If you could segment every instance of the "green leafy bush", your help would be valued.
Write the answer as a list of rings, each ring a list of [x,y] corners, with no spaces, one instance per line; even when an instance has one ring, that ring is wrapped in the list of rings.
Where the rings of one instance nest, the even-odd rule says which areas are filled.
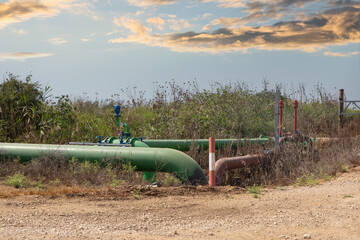
[[[164,186],[177,186],[181,184],[181,181],[173,175],[168,173],[165,173],[165,175],[163,181]]]
[[[21,173],[17,173],[15,174],[7,177],[6,181],[4,181],[4,184],[15,187],[16,188],[27,188],[31,185],[30,184],[25,176]]]

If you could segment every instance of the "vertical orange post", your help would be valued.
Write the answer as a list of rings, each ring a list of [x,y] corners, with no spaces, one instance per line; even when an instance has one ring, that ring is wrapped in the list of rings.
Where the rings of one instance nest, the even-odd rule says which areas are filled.
[[[209,140],[209,186],[211,187],[215,186],[215,139],[214,137],[210,137]]]
[[[282,134],[282,122],[283,106],[283,100],[280,100],[279,103],[279,133],[278,133],[280,137]]]
[[[296,134],[297,130],[297,115],[298,101],[296,100],[295,99],[293,103],[294,109],[294,134]]]

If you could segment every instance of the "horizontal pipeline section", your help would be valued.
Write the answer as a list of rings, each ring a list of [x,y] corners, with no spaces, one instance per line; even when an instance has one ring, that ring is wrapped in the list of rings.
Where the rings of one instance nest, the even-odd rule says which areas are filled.
[[[270,162],[270,156],[266,155],[254,154],[256,155],[249,155],[236,157],[226,158],[219,159],[215,164],[215,176],[216,180],[215,184],[218,186],[221,185],[222,178],[226,170],[243,168],[256,166]]]
[[[171,149],[151,148],[140,147],[132,148],[127,148],[92,146],[60,145],[32,144],[0,143],[0,153],[2,156],[13,157],[20,157],[22,161],[29,161],[43,155],[58,155],[70,159],[74,157],[81,161],[94,161],[119,159],[123,161],[129,161],[134,166],[136,166],[136,171],[151,172],[167,172],[172,173],[178,178],[184,182],[189,182],[194,185],[199,184],[207,184],[207,180],[200,166],[189,156],[179,151]]]
[[[176,149],[182,151],[186,151],[190,150],[191,146],[198,146],[202,150],[207,150],[209,147],[209,139],[189,139],[179,140],[165,139],[160,140],[144,140],[143,142],[147,144],[150,148],[169,148]],[[236,148],[238,145],[243,146],[249,144],[255,144],[264,145],[268,143],[272,139],[268,138],[252,138],[248,139],[215,139],[215,149],[220,149],[231,146],[232,148]]]

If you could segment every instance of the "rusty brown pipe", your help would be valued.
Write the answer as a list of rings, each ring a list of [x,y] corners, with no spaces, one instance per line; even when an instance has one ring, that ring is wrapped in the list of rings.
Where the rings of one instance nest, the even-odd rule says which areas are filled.
[[[226,158],[219,159],[215,164],[215,168],[216,186],[217,186],[221,185],[221,181],[224,174],[226,170],[243,168],[247,167],[251,167],[262,164],[270,162],[271,157],[267,154],[257,154],[253,155],[249,155],[236,157]]]

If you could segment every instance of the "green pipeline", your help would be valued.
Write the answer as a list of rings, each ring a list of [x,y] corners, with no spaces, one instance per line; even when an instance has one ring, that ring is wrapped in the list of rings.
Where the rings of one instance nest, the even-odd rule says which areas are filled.
[[[128,161],[134,166],[136,166],[136,171],[151,172],[167,172],[172,173],[183,182],[188,182],[194,185],[199,184],[207,184],[206,178],[200,166],[189,156],[179,151],[171,149],[152,148],[140,147],[116,147],[90,146],[64,145],[30,144],[0,143],[0,155],[8,157],[19,157],[23,161],[29,161],[43,155],[58,155],[67,159],[77,158],[80,161],[89,160],[87,161],[116,160]]]
[[[130,143],[134,147],[139,147],[162,148],[169,148],[178,150],[183,151],[189,151],[192,146],[198,147],[201,150],[207,150],[209,147],[209,139],[171,139],[151,140],[153,139],[140,141],[140,139],[136,138],[130,138],[125,140]],[[255,144],[264,146],[265,145],[273,140],[273,138],[265,137],[258,137],[260,138],[238,139],[215,139],[215,148],[220,149],[228,147],[235,148],[239,146],[253,145]],[[108,138],[107,142],[111,144],[120,144],[120,139],[115,137],[110,137],[112,138]]]
[[[181,140],[163,140],[143,140],[147,145],[152,148],[170,148],[182,151],[188,151],[193,146],[197,147],[202,150],[207,150],[209,147],[209,139],[203,139],[193,140],[189,139]],[[235,148],[239,146],[243,146],[256,144],[261,145],[266,145],[272,139],[268,138],[252,138],[250,139],[215,139],[215,148],[220,149],[228,147]]]

